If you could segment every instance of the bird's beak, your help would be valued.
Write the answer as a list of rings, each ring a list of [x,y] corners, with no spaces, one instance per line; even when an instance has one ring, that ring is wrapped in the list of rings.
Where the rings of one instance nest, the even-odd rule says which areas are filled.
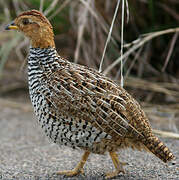
[[[13,20],[12,22],[5,27],[5,30],[12,30],[13,29],[18,30],[18,28],[15,24]]]

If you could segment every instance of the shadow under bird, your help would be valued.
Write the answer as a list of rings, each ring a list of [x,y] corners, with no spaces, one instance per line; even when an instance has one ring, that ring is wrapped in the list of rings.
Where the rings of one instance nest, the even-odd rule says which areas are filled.
[[[147,117],[136,100],[121,87],[112,80],[96,70],[88,67],[72,63],[59,56],[55,48],[53,28],[47,18],[40,12],[36,10],[32,10],[21,13],[11,24],[6,26],[6,30],[14,29],[24,33],[31,41],[31,45],[28,58],[28,74],[29,92],[32,104],[39,123],[46,135],[55,143],[68,146],[73,148],[85,150],[81,160],[73,170],[61,171],[56,173],[70,176],[74,176],[84,172],[83,167],[90,153],[103,154],[108,151],[115,167],[115,171],[106,174],[106,178],[112,178],[116,176],[120,173],[124,173],[123,165],[126,163],[120,162],[116,152],[123,148],[124,149],[128,147],[139,150],[146,150],[152,153],[164,162],[171,161],[174,157],[170,150],[154,135]]]

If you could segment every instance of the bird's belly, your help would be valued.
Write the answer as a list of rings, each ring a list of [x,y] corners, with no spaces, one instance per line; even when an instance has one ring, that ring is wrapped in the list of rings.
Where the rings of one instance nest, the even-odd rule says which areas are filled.
[[[110,140],[111,136],[104,132],[99,130],[94,127],[89,123],[85,123],[85,121],[77,121],[71,117],[65,117],[63,116],[59,113],[58,115],[54,115],[51,111],[52,108],[49,106],[44,96],[37,94],[33,93],[33,96],[30,92],[31,101],[33,105],[34,109],[34,111],[38,119],[38,121],[41,127],[45,133],[53,142],[58,144],[61,145],[65,145],[74,148],[78,148],[87,149],[90,151],[94,151],[94,153],[99,153],[96,149],[96,144],[100,143],[103,139],[107,139]]]
[[[76,121],[74,118],[70,117],[65,117],[60,114],[61,113],[55,115],[51,112],[52,107],[50,107],[44,96],[41,94],[35,93],[30,92],[31,101],[33,105],[35,114],[36,114],[38,121],[39,124],[47,136],[48,137],[55,143],[62,145],[68,146],[74,148],[79,148],[84,149],[97,154],[103,154],[107,151],[116,151],[121,148],[124,148],[131,147],[139,150],[144,149],[143,145],[140,143],[135,141],[135,142],[131,141],[130,139],[119,137],[117,141],[116,140],[114,141],[112,137],[106,133],[97,129],[89,123],[87,125],[84,120],[80,121]]]

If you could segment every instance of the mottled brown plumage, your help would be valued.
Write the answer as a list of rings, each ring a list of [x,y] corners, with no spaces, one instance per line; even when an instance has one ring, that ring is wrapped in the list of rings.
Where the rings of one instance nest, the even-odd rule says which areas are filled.
[[[33,10],[19,15],[11,25],[8,25],[6,29],[17,29],[23,32],[26,36],[30,38],[32,47],[29,54],[29,90],[32,103],[40,124],[47,136],[51,138],[55,143],[85,150],[84,154],[81,161],[73,171],[65,171],[57,173],[72,176],[83,172],[83,167],[90,153],[104,154],[105,152],[109,152],[115,167],[117,171],[107,174],[107,179],[116,176],[121,172],[124,172],[123,167],[124,163],[120,163],[115,152],[123,148],[131,147],[140,150],[146,150],[151,152],[165,162],[172,160],[174,157],[170,151],[158,138],[153,135],[151,127],[147,117],[136,100],[117,84],[102,74],[93,69],[87,67],[72,63],[60,57],[55,50],[54,37],[52,27],[47,19],[39,11]]]

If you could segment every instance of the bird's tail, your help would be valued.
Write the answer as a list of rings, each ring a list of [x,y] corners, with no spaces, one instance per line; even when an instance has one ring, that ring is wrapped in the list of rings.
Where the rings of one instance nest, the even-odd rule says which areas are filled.
[[[165,146],[163,142],[158,139],[158,138],[153,135],[153,136],[147,138],[142,140],[144,145],[146,146],[149,151],[150,151],[164,162],[166,163],[167,162],[173,159],[174,159],[174,155],[172,153],[169,149],[169,148]]]

